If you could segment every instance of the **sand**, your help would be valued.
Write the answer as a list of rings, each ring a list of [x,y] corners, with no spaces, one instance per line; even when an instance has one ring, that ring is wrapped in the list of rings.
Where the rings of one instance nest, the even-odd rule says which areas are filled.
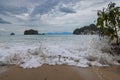
[[[0,80],[120,80],[120,66],[103,67],[97,67],[81,68],[72,66],[62,65],[48,66],[50,65],[44,65],[38,68],[32,69],[25,69],[21,68],[18,66],[8,66],[8,67],[7,71],[1,73],[0,76]]]

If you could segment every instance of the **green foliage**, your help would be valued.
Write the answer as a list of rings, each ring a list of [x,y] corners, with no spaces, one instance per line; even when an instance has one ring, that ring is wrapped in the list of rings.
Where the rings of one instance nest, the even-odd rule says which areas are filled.
[[[38,35],[38,31],[37,30],[29,29],[31,30],[26,30],[24,31],[24,35]]]
[[[103,8],[103,9],[98,11],[97,15],[98,15],[96,26],[101,29],[103,35],[106,35],[110,37],[110,40],[112,40],[116,38],[116,42],[118,45],[118,41],[119,35],[118,37],[118,32],[120,29],[120,7],[114,5],[116,5],[116,4],[111,2],[109,3],[107,8]]]

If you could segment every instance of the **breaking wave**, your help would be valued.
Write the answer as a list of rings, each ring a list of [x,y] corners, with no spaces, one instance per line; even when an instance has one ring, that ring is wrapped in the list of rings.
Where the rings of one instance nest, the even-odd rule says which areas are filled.
[[[58,37],[48,37],[43,39],[39,39],[34,43],[28,42],[29,44],[24,43],[26,42],[8,43],[0,43],[0,65],[4,65],[15,64],[21,66],[19,67],[28,68],[36,68],[44,64],[54,65],[58,64],[59,65],[63,64],[77,66],[81,67],[98,66],[119,65],[119,64],[117,61],[120,57],[116,55],[112,56],[114,55],[109,54],[110,47],[107,39],[104,39],[100,40],[98,36],[94,35],[93,36],[89,35],[84,35],[82,36],[75,36],[62,37],[64,36]]]

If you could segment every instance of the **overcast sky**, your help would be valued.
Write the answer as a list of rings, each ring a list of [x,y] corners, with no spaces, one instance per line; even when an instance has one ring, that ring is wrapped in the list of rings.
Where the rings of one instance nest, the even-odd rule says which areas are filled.
[[[105,8],[110,1],[117,3],[120,7],[120,0],[0,0],[0,32],[16,32],[21,33],[26,29],[38,29],[40,33],[41,32],[72,32],[75,28],[84,26],[85,25],[89,25],[90,23],[94,23],[97,17],[97,13],[96,11],[103,8],[104,6]]]

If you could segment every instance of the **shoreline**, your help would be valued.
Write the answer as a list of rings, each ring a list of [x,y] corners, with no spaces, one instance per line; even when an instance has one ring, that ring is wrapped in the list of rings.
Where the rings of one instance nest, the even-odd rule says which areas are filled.
[[[63,65],[56,65],[52,66],[48,65],[44,65],[40,67],[36,68],[28,69],[24,69],[18,66],[13,65],[11,66],[7,66],[7,70],[1,73],[0,76],[0,80],[114,80],[114,79],[116,80],[120,80],[120,66],[114,66],[94,67],[82,68],[73,66]]]

